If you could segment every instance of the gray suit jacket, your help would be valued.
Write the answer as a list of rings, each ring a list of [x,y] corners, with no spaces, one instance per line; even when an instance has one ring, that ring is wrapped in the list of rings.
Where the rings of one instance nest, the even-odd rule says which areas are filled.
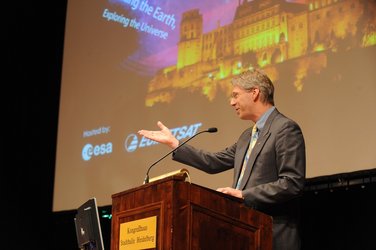
[[[303,191],[305,180],[306,165],[305,144],[302,132],[298,124],[285,116],[275,109],[268,118],[264,127],[260,132],[258,139],[253,149],[242,180],[241,187],[246,205],[270,215],[273,217],[273,249],[286,249],[291,250],[300,249],[299,225],[300,209],[300,203],[299,198]],[[211,174],[217,173],[234,168],[233,185],[234,189],[239,176],[244,156],[251,137],[251,127],[243,132],[235,144],[221,151],[213,153],[195,148],[189,145],[184,145],[174,152],[173,159]]]

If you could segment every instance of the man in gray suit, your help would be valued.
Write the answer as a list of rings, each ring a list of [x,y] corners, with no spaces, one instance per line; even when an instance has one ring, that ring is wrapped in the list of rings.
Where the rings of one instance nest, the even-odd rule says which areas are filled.
[[[260,70],[253,69],[243,72],[232,80],[233,89],[230,102],[240,119],[252,121],[256,126],[254,131],[250,128],[242,133],[236,143],[219,152],[213,153],[197,149],[187,144],[180,147],[173,153],[173,159],[211,174],[217,173],[234,168],[234,177],[232,187],[219,188],[216,190],[243,199],[246,205],[272,216],[273,220],[273,250],[297,250],[301,248],[301,240],[299,231],[300,215],[300,198],[304,188],[306,168],[305,145],[303,134],[298,124],[280,113],[274,105],[274,87],[269,77]],[[166,126],[158,121],[159,131],[140,130],[139,134],[156,141],[168,145],[172,148],[178,148],[179,142]],[[250,154],[246,154],[251,146]]]

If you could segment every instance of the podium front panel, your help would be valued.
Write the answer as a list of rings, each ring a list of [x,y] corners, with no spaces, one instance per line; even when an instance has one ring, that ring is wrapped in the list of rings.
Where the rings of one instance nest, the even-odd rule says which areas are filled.
[[[272,250],[272,217],[245,206],[242,200],[198,185],[187,182],[181,176],[172,176],[167,178],[119,193],[112,195],[112,217],[111,250],[119,250],[120,228],[121,224],[155,216],[157,226],[156,249],[175,249],[179,250],[192,249],[210,250],[215,249]]]

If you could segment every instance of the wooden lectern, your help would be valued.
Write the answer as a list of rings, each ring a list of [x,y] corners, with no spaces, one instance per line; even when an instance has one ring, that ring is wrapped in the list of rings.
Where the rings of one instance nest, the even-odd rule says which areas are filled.
[[[112,211],[111,250],[133,249],[138,240],[143,241],[152,240],[156,246],[149,249],[179,249],[230,250],[244,250],[251,249],[272,250],[272,217],[245,206],[242,200],[186,181],[184,176],[171,176],[163,179],[112,195]],[[151,236],[144,236],[133,239],[124,238],[148,229],[151,220],[151,225],[155,221],[155,239]],[[126,229],[125,225],[135,223],[130,227]],[[143,224],[145,219],[149,224]]]

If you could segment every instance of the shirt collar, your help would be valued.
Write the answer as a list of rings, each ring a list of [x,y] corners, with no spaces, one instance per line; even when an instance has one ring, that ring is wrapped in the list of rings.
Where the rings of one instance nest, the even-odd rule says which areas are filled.
[[[260,118],[256,123],[256,125],[259,131],[260,130],[264,127],[264,126],[266,122],[266,121],[270,115],[275,109],[275,106],[273,106],[267,110]]]

